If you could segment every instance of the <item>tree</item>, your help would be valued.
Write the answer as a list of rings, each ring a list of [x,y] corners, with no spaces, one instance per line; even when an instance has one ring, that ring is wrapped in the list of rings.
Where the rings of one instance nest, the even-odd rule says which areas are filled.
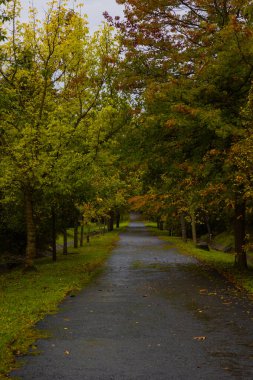
[[[34,218],[34,200],[36,194],[57,188],[65,193],[72,187],[69,183],[68,189],[63,189],[67,182],[61,181],[63,168],[67,172],[73,170],[83,176],[81,169],[85,170],[96,154],[90,138],[93,124],[105,93],[108,80],[115,64],[119,49],[117,42],[112,38],[110,28],[106,27],[89,38],[86,19],[66,7],[66,1],[51,1],[45,19],[41,25],[36,18],[36,10],[32,10],[30,24],[20,24],[15,13],[14,15],[13,32],[2,45],[1,53],[0,82],[2,96],[0,105],[2,117],[1,128],[1,164],[0,169],[2,176],[1,187],[3,194],[7,194],[11,188],[13,192],[21,192],[24,198],[27,232],[26,267],[32,267],[36,251],[36,226]],[[12,5],[13,14],[17,10],[20,2],[13,0]],[[98,131],[94,131],[93,141]],[[52,193],[51,199],[55,198]]]
[[[246,103],[252,80],[252,9],[250,1],[166,1],[149,1],[144,5],[133,0],[127,1],[120,0],[119,3],[125,4],[126,21],[121,22],[117,20],[113,23],[121,30],[126,52],[126,62],[123,70],[126,79],[122,79],[122,85],[126,91],[132,90],[142,96],[142,106],[140,110],[140,122],[146,135],[145,150],[149,157],[148,164],[149,168],[159,168],[154,175],[149,175],[151,181],[157,180],[161,187],[163,175],[169,176],[174,165],[187,163],[198,172],[198,167],[203,173],[200,185],[193,194],[199,203],[198,191],[206,188],[222,186],[224,191],[224,201],[234,205],[236,265],[241,268],[247,267],[244,249],[245,235],[244,222],[245,190],[242,186],[239,190],[227,165],[227,157],[234,143],[242,140],[245,128],[240,110]],[[236,176],[239,172],[239,168],[234,166]],[[154,149],[154,140],[158,147]]]
[[[9,12],[8,14],[8,9],[7,7],[11,0],[0,0],[0,41],[4,40],[6,37],[6,32],[3,27],[5,22],[7,22],[11,20],[12,16]]]

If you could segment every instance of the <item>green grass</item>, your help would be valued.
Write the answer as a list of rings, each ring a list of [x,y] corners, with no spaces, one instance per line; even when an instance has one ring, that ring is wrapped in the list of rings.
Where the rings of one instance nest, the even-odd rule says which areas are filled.
[[[103,227],[104,226],[100,226],[96,223],[91,223],[89,229],[90,227],[90,229],[89,233],[92,234],[92,233],[101,231],[102,233]],[[67,234],[68,240],[69,242],[73,242],[74,238],[74,228],[71,228],[67,229]],[[57,244],[63,244],[63,234],[62,236],[61,234],[57,236]],[[84,226],[84,238],[87,233],[87,226]],[[78,229],[78,233],[79,237],[80,240],[80,234],[81,228],[79,225]],[[123,223],[120,224],[123,225]]]
[[[234,238],[233,234],[232,234],[228,232],[224,232],[214,237],[214,242],[221,245],[221,246],[225,247],[229,246],[233,247],[234,245]]]
[[[118,232],[122,231],[122,227],[117,231],[93,237],[90,244],[78,249],[71,248],[71,254],[67,255],[58,255],[58,261],[53,264],[50,258],[37,259],[36,266],[39,271],[23,274],[21,270],[16,270],[9,273],[0,275],[0,378],[4,378],[5,374],[16,365],[15,360],[15,355],[21,355],[28,351],[29,346],[42,334],[35,327],[36,323],[48,314],[56,312],[59,304],[68,294],[73,294],[81,289],[91,281],[93,277],[101,271],[107,258],[118,239]]]
[[[249,270],[241,272],[237,270],[234,266],[234,254],[217,251],[214,250],[206,251],[196,248],[193,242],[191,241],[184,243],[181,238],[168,236],[168,231],[161,231],[155,228],[156,224],[152,222],[146,222],[145,224],[149,229],[152,234],[159,237],[164,241],[172,243],[178,250],[182,254],[191,256],[197,259],[204,264],[210,267],[214,268],[232,282],[239,288],[247,291],[252,298],[253,294],[253,267],[251,263],[249,263]]]

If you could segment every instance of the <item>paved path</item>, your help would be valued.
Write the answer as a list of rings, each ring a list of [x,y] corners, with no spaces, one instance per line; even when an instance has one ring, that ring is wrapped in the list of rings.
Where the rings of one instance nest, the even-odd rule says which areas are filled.
[[[195,260],[177,253],[176,250],[148,233],[141,222],[133,222],[122,236],[118,245],[109,261],[107,271],[75,298],[68,298],[62,305],[57,315],[47,317],[38,327],[52,331],[52,339],[38,341],[38,347],[42,354],[28,357],[25,367],[11,374],[23,379],[50,380],[85,380],[134,379],[138,380],[197,379],[253,379],[253,306],[220,276],[199,266]]]

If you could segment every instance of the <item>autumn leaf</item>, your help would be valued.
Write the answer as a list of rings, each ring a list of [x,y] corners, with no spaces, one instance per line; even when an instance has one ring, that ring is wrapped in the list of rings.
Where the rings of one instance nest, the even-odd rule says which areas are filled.
[[[193,337],[193,339],[198,341],[202,341],[206,340],[206,337],[204,336],[195,336],[197,337]]]

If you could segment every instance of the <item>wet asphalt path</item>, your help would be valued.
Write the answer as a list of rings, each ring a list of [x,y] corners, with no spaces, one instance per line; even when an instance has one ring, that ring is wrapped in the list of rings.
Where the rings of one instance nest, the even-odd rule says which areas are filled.
[[[23,379],[50,380],[85,380],[134,379],[138,380],[193,379],[253,379],[253,308],[251,303],[215,272],[208,271],[200,266],[195,260],[177,253],[175,249],[149,234],[141,222],[132,222],[127,230],[121,235],[121,239],[108,263],[107,270],[91,285],[74,298],[69,297],[62,305],[58,314],[46,318],[37,327],[51,331],[52,338],[37,343],[41,356],[27,356],[26,365],[11,374]]]

